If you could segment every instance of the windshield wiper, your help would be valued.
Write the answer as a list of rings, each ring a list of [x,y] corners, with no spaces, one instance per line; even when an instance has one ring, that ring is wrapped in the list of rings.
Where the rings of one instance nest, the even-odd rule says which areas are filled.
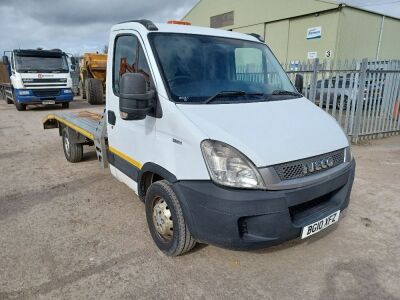
[[[299,92],[295,92],[284,90],[274,90],[272,93],[272,95],[288,95],[302,97],[302,94],[298,93]]]
[[[229,96],[241,96],[246,95],[246,92],[242,91],[221,91],[216,94],[205,100],[203,103],[206,104],[210,103],[216,99],[220,97]]]

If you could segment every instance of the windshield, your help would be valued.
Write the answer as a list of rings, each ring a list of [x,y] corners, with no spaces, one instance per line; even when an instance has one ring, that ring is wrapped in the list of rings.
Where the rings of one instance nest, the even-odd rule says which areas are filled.
[[[55,57],[27,56],[15,55],[16,70],[19,72],[53,72],[51,73],[57,72],[64,73],[69,72],[67,61],[65,56]]]
[[[269,99],[278,100],[291,99],[300,97],[285,73],[267,46],[261,43],[235,39],[200,35],[165,33],[151,33],[149,37],[165,82],[171,96],[175,102],[198,103],[208,103],[207,99],[222,96],[217,100],[226,102],[249,101],[265,101]]]

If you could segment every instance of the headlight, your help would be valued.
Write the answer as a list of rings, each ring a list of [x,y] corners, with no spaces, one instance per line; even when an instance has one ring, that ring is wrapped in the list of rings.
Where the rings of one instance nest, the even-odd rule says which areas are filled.
[[[219,141],[205,140],[201,144],[201,148],[211,179],[215,182],[222,185],[239,188],[246,188],[259,189],[264,188],[264,183],[258,171],[251,161],[233,147]]]
[[[30,95],[30,91],[28,90],[21,90],[17,93],[19,93],[19,95]]]
[[[63,93],[68,94],[72,93],[73,92],[69,89],[65,89],[64,88]]]

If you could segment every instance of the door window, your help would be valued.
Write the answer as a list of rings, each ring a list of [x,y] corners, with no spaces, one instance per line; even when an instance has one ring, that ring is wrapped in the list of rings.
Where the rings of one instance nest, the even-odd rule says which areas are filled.
[[[236,76],[237,80],[263,83],[265,79],[264,74],[263,58],[263,54],[260,49],[252,48],[235,48],[235,56]]]
[[[118,96],[120,89],[120,80],[123,75],[128,72],[133,73],[138,73],[143,74],[146,80],[148,89],[153,85],[153,82],[148,64],[142,48],[138,40],[135,36],[131,35],[122,35],[117,37],[115,44],[114,56],[113,69],[113,85],[114,91]]]

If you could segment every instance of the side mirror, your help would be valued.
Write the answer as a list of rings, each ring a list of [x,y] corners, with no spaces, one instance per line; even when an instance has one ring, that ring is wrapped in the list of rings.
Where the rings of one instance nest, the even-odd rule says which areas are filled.
[[[298,92],[302,94],[303,92],[303,87],[304,79],[302,75],[298,74],[296,74],[295,81],[295,86]]]
[[[8,56],[4,55],[2,58],[3,64],[5,65],[9,65],[9,61]]]
[[[76,69],[76,65],[75,64],[71,64],[71,68],[70,66],[71,70],[75,71]]]
[[[142,74],[136,73],[126,73],[122,75],[120,83],[120,87],[119,106],[122,118],[126,120],[141,120],[145,118],[148,113],[152,110],[154,106],[155,92],[154,90],[147,91],[147,86],[145,78]]]
[[[76,65],[76,61],[75,57],[72,56],[70,57],[71,65]]]

